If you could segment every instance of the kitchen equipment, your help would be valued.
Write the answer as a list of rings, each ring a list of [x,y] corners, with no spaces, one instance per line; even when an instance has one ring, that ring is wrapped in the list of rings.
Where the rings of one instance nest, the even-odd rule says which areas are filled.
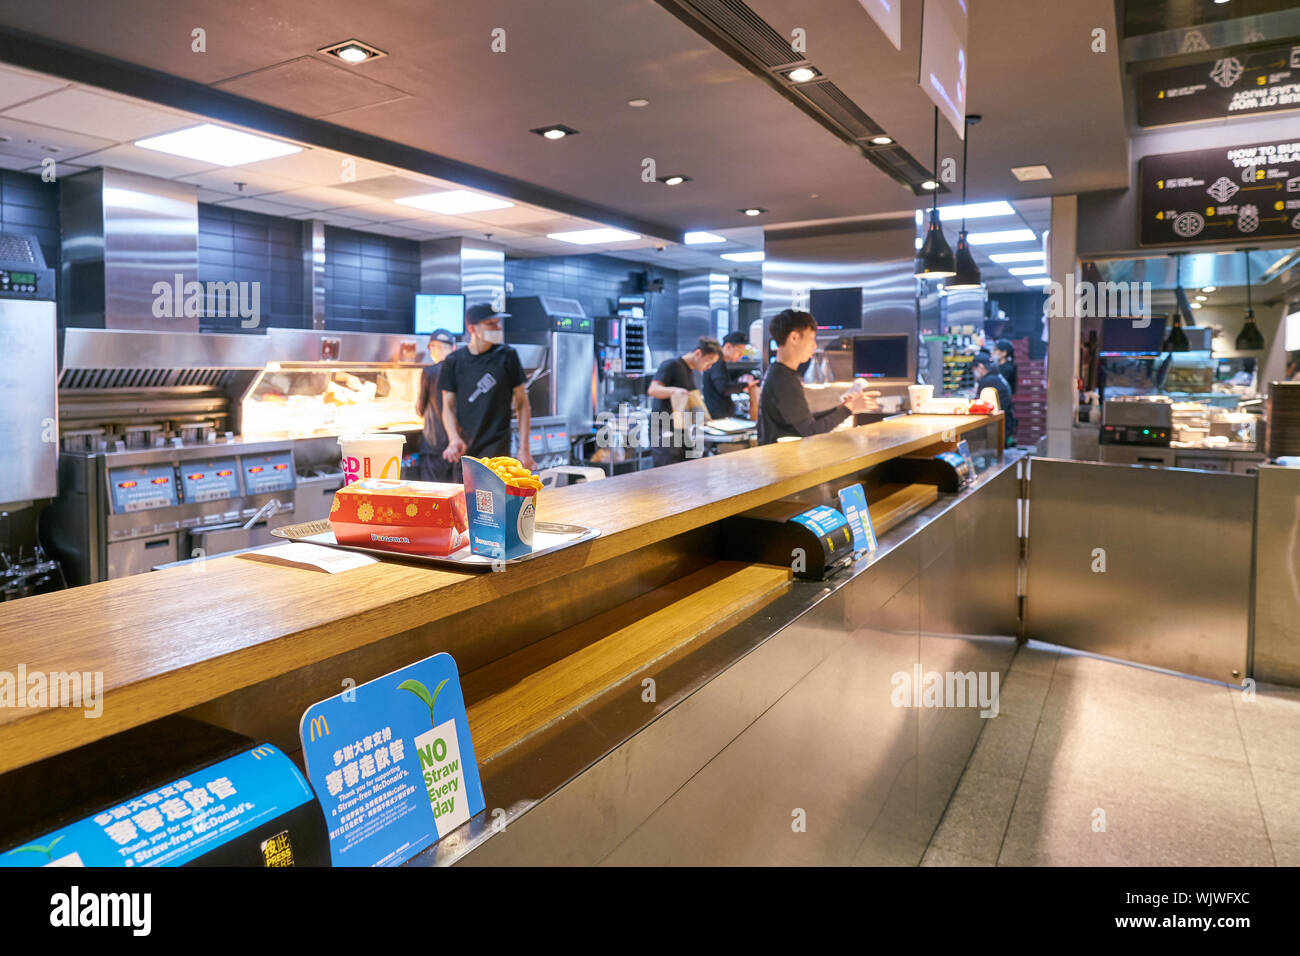
[[[570,435],[591,429],[595,416],[597,386],[594,323],[577,300],[554,296],[526,296],[507,299],[505,330],[507,341],[512,345],[538,346],[544,349],[536,365],[546,367],[548,374],[538,379],[529,391],[530,405],[534,415],[563,416]]]
[[[1300,382],[1272,382],[1269,388],[1266,417],[1267,422],[1265,454],[1270,461],[1286,456],[1300,455]]]
[[[1137,399],[1125,400],[1107,399],[1103,407],[1103,416],[1099,439],[1100,444],[1133,445],[1155,447],[1168,447],[1173,433],[1173,420],[1172,405],[1168,400],[1154,399]]]

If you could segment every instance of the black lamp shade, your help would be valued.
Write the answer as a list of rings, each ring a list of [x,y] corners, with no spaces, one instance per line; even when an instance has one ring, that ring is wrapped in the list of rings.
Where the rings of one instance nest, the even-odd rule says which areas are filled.
[[[944,286],[948,289],[972,289],[979,288],[982,284],[981,273],[972,255],[967,239],[967,231],[963,228],[959,233],[959,238],[955,254],[955,275]]]
[[[928,227],[921,247],[914,260],[914,275],[918,278],[936,279],[949,278],[956,274],[955,256],[943,233],[937,208],[932,208]]]
[[[1243,327],[1236,339],[1235,346],[1238,351],[1263,351],[1266,345],[1265,340],[1255,321],[1253,310],[1248,310]]]
[[[1181,316],[1175,312],[1172,326],[1163,344],[1163,350],[1171,352],[1183,352],[1189,350],[1190,344],[1181,324]]]

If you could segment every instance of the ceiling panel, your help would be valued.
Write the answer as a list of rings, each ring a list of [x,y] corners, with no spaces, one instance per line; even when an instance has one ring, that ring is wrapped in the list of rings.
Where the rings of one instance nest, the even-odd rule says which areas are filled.
[[[180,181],[195,184],[214,191],[223,193],[233,197],[241,196],[250,197],[267,193],[292,191],[298,184],[290,180],[264,174],[253,173],[243,166],[219,167],[211,171],[174,177]],[[239,187],[238,183],[244,183],[243,189]]]
[[[318,186],[340,186],[353,182],[389,175],[392,171],[389,167],[348,156],[332,150],[308,147],[300,152],[244,165],[239,168],[279,177],[301,183]]]
[[[41,76],[14,69],[0,67],[0,110],[56,90],[67,85],[66,81]]]
[[[57,160],[69,159],[114,145],[113,141],[36,124],[5,116],[0,116],[0,148],[11,155],[26,156],[38,160],[50,155]]]
[[[5,111],[7,115],[45,125],[103,138],[115,142],[126,142],[186,127],[192,122],[182,114],[170,110],[78,88],[58,91]]]
[[[142,149],[129,143],[82,155],[79,160],[91,166],[106,166],[163,178],[172,178],[220,169],[213,164],[152,150]]]

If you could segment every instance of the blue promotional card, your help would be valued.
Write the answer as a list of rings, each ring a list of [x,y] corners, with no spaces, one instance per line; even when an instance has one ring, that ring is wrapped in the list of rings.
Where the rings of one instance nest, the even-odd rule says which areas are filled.
[[[97,867],[180,866],[313,799],[310,788],[290,759],[272,745],[264,744],[150,791],[0,854],[0,867],[35,866],[78,866]]]
[[[877,546],[877,541],[871,521],[863,486],[859,483],[843,489],[838,492],[842,510],[852,531],[854,551],[873,552]]]
[[[304,759],[327,823],[332,863],[336,866],[396,866],[404,862],[486,808],[456,665],[451,655],[440,653],[309,707],[299,726]]]
[[[788,519],[803,525],[811,530],[820,537],[825,537],[846,526],[846,519],[841,512],[828,506],[818,506]]]

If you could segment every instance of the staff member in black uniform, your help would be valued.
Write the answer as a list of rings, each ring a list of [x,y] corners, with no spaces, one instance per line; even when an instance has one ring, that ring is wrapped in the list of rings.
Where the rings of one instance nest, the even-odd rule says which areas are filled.
[[[812,358],[816,350],[817,321],[810,313],[785,309],[770,322],[770,336],[777,344],[777,355],[763,382],[759,399],[758,440],[760,445],[773,443],[782,437],[806,437],[831,431],[851,414],[878,410],[878,391],[850,392],[843,397],[839,405],[814,414],[809,410],[802,381],[797,369]]]
[[[976,382],[976,397],[980,394],[984,388],[992,388],[997,392],[1000,406],[1005,415],[1005,427],[1007,447],[1014,445],[1014,436],[1016,424],[1012,401],[1012,394],[1009,384],[996,368],[996,360],[981,351],[972,361],[972,369]]]
[[[695,389],[694,371],[705,373],[722,357],[722,348],[715,338],[703,336],[698,339],[696,348],[684,355],[667,360],[660,365],[647,389],[647,393],[652,400],[652,410],[659,427],[652,429],[652,436],[657,439],[652,451],[653,466],[658,467],[683,461],[686,457],[686,435],[674,433],[670,426],[665,427],[673,412],[672,399],[674,395],[684,396]]]
[[[460,458],[467,454],[478,458],[511,455],[511,411],[513,407],[522,440],[517,456],[523,466],[532,469],[535,465],[528,446],[530,410],[522,365],[517,352],[505,344],[501,320],[510,316],[496,311],[489,305],[480,303],[467,310],[466,321],[471,340],[466,348],[456,350],[443,362],[440,383],[443,399],[443,420],[449,439],[443,458],[455,465],[455,480],[460,480]]]
[[[451,482],[453,465],[442,456],[448,445],[448,437],[443,421],[443,403],[439,383],[442,364],[457,346],[454,336],[446,329],[437,329],[429,336],[428,351],[432,364],[423,368],[415,412],[423,418],[423,428],[419,451],[418,481]]]
[[[997,364],[996,369],[1007,383],[1013,396],[1017,390],[1017,370],[1014,358],[1014,349],[1010,340],[1004,338],[998,340],[993,347],[992,356]]]
[[[733,397],[735,391],[744,390],[750,393],[750,415],[755,414],[757,406],[757,388],[755,380],[749,375],[743,376],[739,385],[732,385],[728,363],[739,361],[744,354],[748,345],[748,338],[744,332],[736,331],[724,336],[721,346],[722,352],[721,357],[703,376],[702,395],[710,417],[715,419],[736,417],[738,413]]]

